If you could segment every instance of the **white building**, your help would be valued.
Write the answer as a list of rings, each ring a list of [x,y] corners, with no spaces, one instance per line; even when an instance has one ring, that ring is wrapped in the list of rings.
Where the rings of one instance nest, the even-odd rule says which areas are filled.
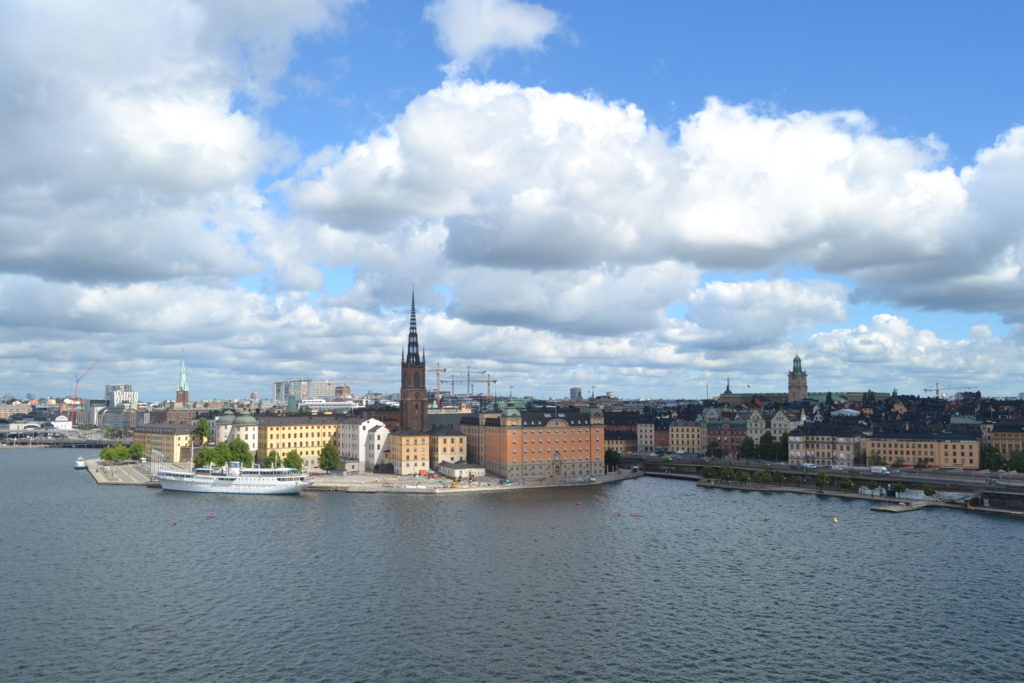
[[[247,410],[243,409],[236,413],[229,409],[215,419],[211,435],[213,443],[228,443],[238,437],[249,446],[250,452],[255,454],[259,448],[258,425],[257,421]]]
[[[120,385],[106,385],[105,390],[105,396],[108,407],[112,408],[122,404],[134,404],[139,403],[138,392],[133,390],[131,385],[124,384]]]
[[[333,400],[339,383],[329,380],[300,379],[274,383],[274,405],[287,405],[289,398],[294,397],[297,403],[311,399],[320,399]]]
[[[384,450],[390,433],[384,423],[374,418],[365,418],[354,417],[341,419],[339,423],[338,438],[338,448],[342,460],[351,460],[359,462],[361,471],[372,471],[374,467],[382,462]]]

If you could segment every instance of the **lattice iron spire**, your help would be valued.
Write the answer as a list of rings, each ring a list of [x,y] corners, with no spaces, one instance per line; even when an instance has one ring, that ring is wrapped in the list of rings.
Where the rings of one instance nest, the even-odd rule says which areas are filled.
[[[410,317],[410,325],[407,350],[405,362],[411,364],[420,364],[421,362],[418,339],[415,303],[415,292],[413,288]]]

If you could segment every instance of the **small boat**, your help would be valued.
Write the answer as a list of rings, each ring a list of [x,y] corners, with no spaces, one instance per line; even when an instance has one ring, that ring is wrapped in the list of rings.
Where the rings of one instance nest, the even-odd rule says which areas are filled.
[[[210,467],[196,468],[192,471],[166,470],[157,470],[156,477],[163,490],[206,493],[263,494],[297,494],[309,487],[312,483],[305,475],[293,468],[263,468],[259,467],[243,468],[239,461],[230,461],[227,466],[216,468]]]
[[[75,469],[87,469],[87,465],[85,459],[80,456],[75,459],[75,463],[74,465]]]

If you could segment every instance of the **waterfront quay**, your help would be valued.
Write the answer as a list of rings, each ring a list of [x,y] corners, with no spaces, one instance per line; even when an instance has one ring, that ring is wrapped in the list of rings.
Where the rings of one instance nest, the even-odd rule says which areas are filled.
[[[453,482],[447,479],[439,478],[369,473],[349,474],[345,475],[319,474],[310,476],[313,483],[307,491],[334,491],[360,493],[458,494],[463,493],[498,493],[506,491],[540,488],[570,487],[599,485],[643,476],[642,472],[622,470],[592,477],[547,478],[531,478],[506,482],[490,474],[470,482]],[[155,479],[155,463],[110,464],[98,459],[91,459],[87,461],[88,470],[98,485],[114,485],[159,486]],[[188,471],[188,467],[182,464],[165,463],[158,466],[163,469],[177,469]]]

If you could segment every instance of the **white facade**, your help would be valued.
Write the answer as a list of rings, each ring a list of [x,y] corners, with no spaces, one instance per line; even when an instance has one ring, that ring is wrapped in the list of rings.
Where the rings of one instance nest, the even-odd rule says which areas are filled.
[[[131,385],[106,385],[105,390],[105,397],[109,407],[115,407],[122,404],[135,404],[139,402],[138,396],[138,392],[133,390]]]
[[[340,421],[338,432],[338,450],[342,459],[358,461],[362,471],[372,471],[374,467],[383,461],[383,455],[389,431],[382,421],[372,418],[365,419],[359,418],[347,418]]]
[[[330,380],[322,380],[302,379],[274,383],[274,405],[286,405],[290,397],[294,397],[297,402],[313,399],[322,399],[333,400],[338,383]]]

